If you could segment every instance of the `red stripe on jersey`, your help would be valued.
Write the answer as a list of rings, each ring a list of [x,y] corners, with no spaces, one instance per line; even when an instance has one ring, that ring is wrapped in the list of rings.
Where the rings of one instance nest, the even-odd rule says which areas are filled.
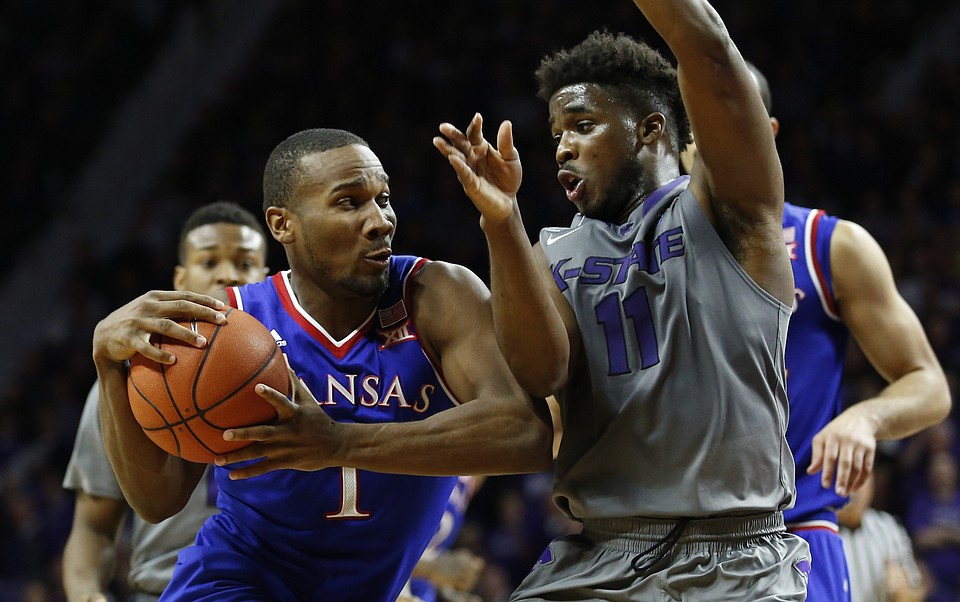
[[[303,315],[289,294],[282,273],[278,273],[270,277],[272,283],[285,310],[302,328],[339,360],[343,358],[351,349],[365,334],[370,328],[371,320],[369,319],[348,339],[338,346],[328,335],[319,329]]]
[[[819,283],[823,295],[823,299],[830,311],[835,315],[840,316],[831,290],[826,281],[817,252],[817,247],[816,245],[819,221],[826,213],[822,210],[817,210],[814,217],[810,232],[810,238],[807,242],[807,251],[811,256],[815,272],[815,276]]]
[[[237,295],[234,287],[227,287],[226,291],[228,298],[228,302],[230,306],[235,308],[239,308]]]

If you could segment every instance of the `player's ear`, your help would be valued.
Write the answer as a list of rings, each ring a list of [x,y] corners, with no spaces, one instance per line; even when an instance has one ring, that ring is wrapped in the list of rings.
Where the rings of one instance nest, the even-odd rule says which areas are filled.
[[[653,143],[659,139],[665,132],[666,122],[665,116],[659,112],[653,112],[646,116],[643,120],[639,122],[637,129],[637,134],[639,145],[648,145]]]
[[[778,119],[774,117],[770,117],[770,120],[774,138],[778,135],[780,125]]]
[[[174,290],[179,291],[185,291],[186,269],[183,265],[177,265],[174,271],[173,282]]]
[[[266,222],[273,238],[282,244],[289,244],[295,240],[293,229],[294,215],[287,208],[272,206],[266,210],[265,215]]]

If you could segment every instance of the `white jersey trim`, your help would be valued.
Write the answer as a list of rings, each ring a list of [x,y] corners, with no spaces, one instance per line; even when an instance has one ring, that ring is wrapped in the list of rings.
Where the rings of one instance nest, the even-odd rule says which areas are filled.
[[[376,312],[376,307],[369,315],[356,329],[348,334],[342,340],[336,340],[326,331],[322,325],[318,322],[308,313],[300,305],[289,280],[291,270],[286,270],[281,273],[282,280],[287,291],[290,301],[301,317],[313,326],[333,345],[337,348],[341,348],[363,330],[372,319]]]
[[[831,308],[826,296],[827,292],[822,288],[821,283],[820,273],[814,260],[815,255],[817,251],[816,241],[814,238],[813,227],[817,220],[818,210],[810,210],[807,215],[804,226],[805,254],[805,260],[807,269],[822,306],[824,313],[833,320],[838,322],[843,321]]]

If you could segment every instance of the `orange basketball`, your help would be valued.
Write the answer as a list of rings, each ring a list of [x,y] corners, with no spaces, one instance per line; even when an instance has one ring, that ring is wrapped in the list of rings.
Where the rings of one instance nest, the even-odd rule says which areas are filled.
[[[155,335],[152,340],[154,345],[174,354],[178,358],[173,365],[159,364],[138,354],[132,358],[128,378],[128,394],[134,416],[147,435],[160,447],[169,453],[193,462],[210,463],[215,456],[250,445],[247,441],[225,441],[222,436],[226,429],[264,423],[276,418],[276,409],[254,392],[255,384],[262,383],[289,395],[289,380],[285,361],[273,337],[259,321],[243,311],[228,308],[226,324],[220,325],[200,321],[180,322],[208,339],[206,347],[198,348],[167,337]]]

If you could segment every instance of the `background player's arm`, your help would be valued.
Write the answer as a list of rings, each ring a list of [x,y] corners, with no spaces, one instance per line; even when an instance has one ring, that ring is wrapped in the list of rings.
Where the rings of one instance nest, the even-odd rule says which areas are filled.
[[[812,474],[822,469],[822,485],[829,488],[836,474],[836,491],[843,496],[859,487],[872,468],[877,440],[904,438],[940,421],[949,413],[951,401],[945,376],[916,315],[897,290],[890,266],[881,248],[869,233],[857,224],[847,221],[839,221],[832,237],[830,250],[834,292],[838,301],[842,318],[867,358],[877,371],[889,384],[876,396],[853,405],[828,424],[813,438],[813,454],[808,473]]]
[[[470,591],[476,583],[485,565],[485,560],[465,548],[447,550],[442,550],[432,557],[422,557],[414,568],[412,576],[427,579],[438,588],[449,587],[459,591]]]
[[[93,357],[100,385],[100,423],[106,451],[125,497],[133,509],[147,522],[158,522],[171,516],[183,508],[203,473],[206,465],[188,462],[168,454],[155,445],[143,432],[132,413],[127,392],[127,369],[124,363],[137,352],[160,363],[173,364],[174,356],[151,345],[149,341],[151,333],[158,333],[200,346],[195,333],[177,324],[175,320],[196,319],[218,323],[223,322],[222,303],[210,297],[188,292],[150,292],[113,312],[97,325],[93,340]]]
[[[282,468],[316,470],[330,466],[347,466],[388,473],[435,475],[508,474],[546,470],[551,464],[552,427],[546,402],[529,397],[512,376],[493,336],[489,293],[479,278],[463,267],[434,261],[417,273],[412,286],[414,320],[425,348],[434,359],[438,357],[445,382],[461,405],[419,421],[366,424],[339,423],[330,419],[300,383],[295,383],[295,401],[291,401],[268,387],[261,394],[278,409],[278,424],[227,430],[228,439],[253,440],[257,443],[217,458],[218,466],[262,457],[261,462],[231,472],[232,478],[245,478]]]
[[[704,0],[634,0],[636,4],[667,43],[677,60],[678,78],[682,96],[697,143],[700,159],[691,177],[690,187],[729,248],[758,284],[785,303],[792,303],[793,285],[788,258],[782,243],[783,175],[769,119],[748,69],[715,10]]]
[[[90,495],[79,489],[76,495],[73,524],[63,552],[63,576],[64,588],[69,602],[107,602],[105,591],[116,569],[116,543],[121,531],[128,507],[124,500]]]

